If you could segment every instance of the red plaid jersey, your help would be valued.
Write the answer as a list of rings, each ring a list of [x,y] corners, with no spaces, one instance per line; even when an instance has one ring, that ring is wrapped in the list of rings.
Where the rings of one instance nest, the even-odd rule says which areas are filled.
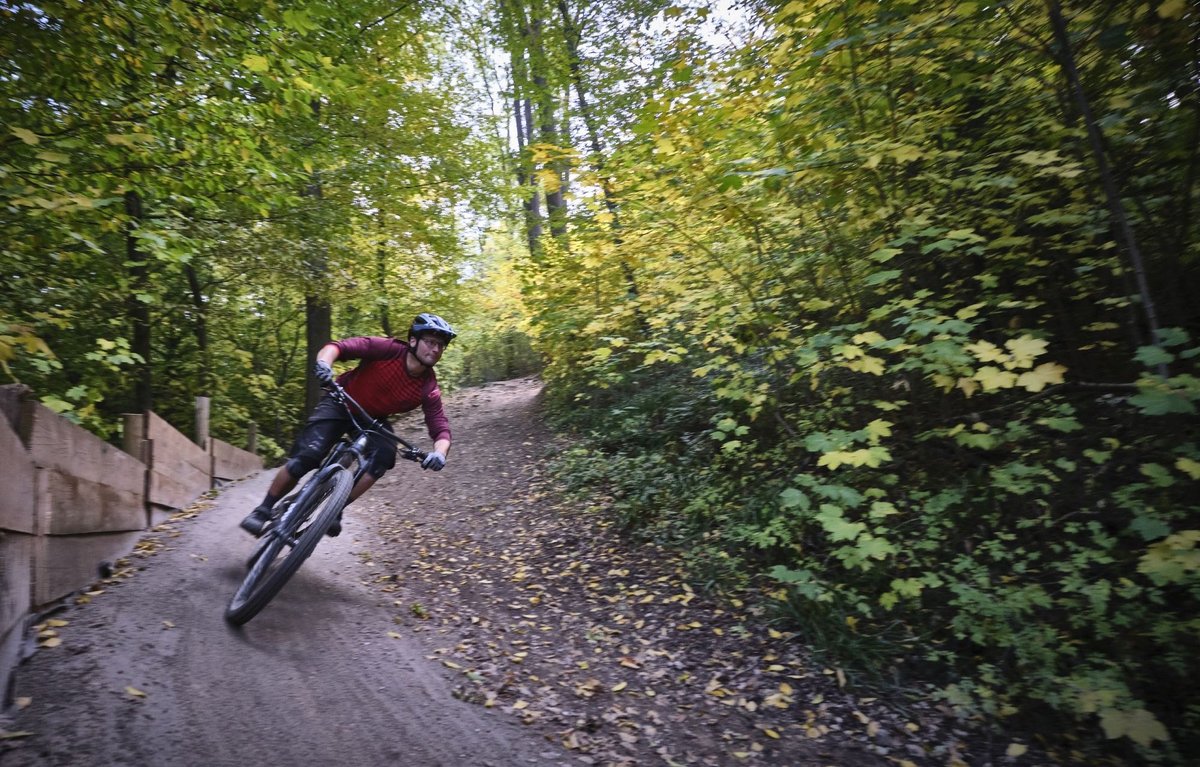
[[[409,349],[405,342],[385,337],[353,337],[332,342],[339,348],[339,360],[352,359],[362,360],[357,367],[340,375],[337,380],[355,400],[373,417],[378,418],[410,411],[422,406],[430,437],[435,441],[442,438],[450,439],[449,423],[442,406],[441,394],[434,371],[430,369],[417,379],[408,373],[405,362]]]

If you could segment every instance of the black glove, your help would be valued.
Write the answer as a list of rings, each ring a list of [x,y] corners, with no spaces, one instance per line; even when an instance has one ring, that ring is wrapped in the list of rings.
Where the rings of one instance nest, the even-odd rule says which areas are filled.
[[[446,462],[446,458],[444,454],[438,451],[433,451],[428,454],[421,463],[421,469],[431,469],[435,471],[440,471],[444,466]]]
[[[330,364],[322,360],[316,360],[314,367],[314,374],[316,378],[321,384],[326,385],[331,384],[334,380],[334,374]]]

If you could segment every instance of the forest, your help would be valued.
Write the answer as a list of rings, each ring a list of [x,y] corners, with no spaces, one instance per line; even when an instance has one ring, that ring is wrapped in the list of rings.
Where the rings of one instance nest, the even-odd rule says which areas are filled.
[[[331,337],[404,334],[415,312],[438,311],[461,331],[438,371],[445,389],[536,373],[546,382],[545,412],[571,446],[554,459],[561,486],[626,531],[685,553],[694,586],[761,603],[821,654],[839,659],[860,688],[937,700],[967,722],[1034,734],[1061,763],[1184,764],[1200,759],[1200,500],[1199,245],[1194,213],[1200,200],[1200,9],[1185,0],[792,0],[480,0],[457,2],[267,0],[0,1],[0,227],[0,377],[102,437],[119,444],[122,413],[148,409],[188,425],[195,396],[212,398],[212,435],[242,445],[254,429],[263,456],[278,461],[319,391],[308,373],[315,350]]]

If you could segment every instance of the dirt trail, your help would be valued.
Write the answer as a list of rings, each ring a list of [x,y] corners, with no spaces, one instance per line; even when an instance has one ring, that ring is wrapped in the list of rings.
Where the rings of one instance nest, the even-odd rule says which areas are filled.
[[[403,461],[348,511],[343,536],[327,540],[262,614],[238,631],[221,619],[252,545],[235,524],[261,498],[269,472],[229,486],[153,533],[96,594],[53,615],[59,646],[40,649],[18,670],[17,693],[23,704],[0,728],[30,735],[0,740],[3,766],[222,765],[488,766],[553,765],[763,765],[863,767],[950,764],[963,743],[929,712],[898,715],[871,698],[856,698],[841,688],[842,672],[812,662],[798,636],[773,630],[760,610],[695,593],[668,552],[622,540],[592,508],[566,503],[542,474],[543,463],[557,448],[540,420],[537,380],[521,379],[464,390],[446,399],[455,441],[446,470],[433,474]],[[427,443],[418,418],[400,420],[398,432]]]
[[[0,764],[19,765],[340,765],[547,765],[559,763],[558,750],[531,729],[454,697],[447,671],[409,631],[396,630],[394,600],[370,585],[366,552],[378,547],[378,539],[357,512],[340,538],[325,540],[284,591],[256,618],[240,630],[229,627],[221,616],[251,550],[251,539],[236,529],[237,520],[260,499],[270,476],[268,472],[230,486],[146,538],[135,555],[84,604],[73,604],[48,617],[67,625],[51,627],[62,643],[39,650],[18,670],[16,695],[22,707],[10,716],[3,729],[32,734],[0,741]],[[456,482],[453,471],[424,475],[406,462],[395,471],[409,481],[437,488]],[[387,502],[383,495],[404,492],[396,479],[378,490],[376,502]],[[470,432],[468,419],[457,426]]]

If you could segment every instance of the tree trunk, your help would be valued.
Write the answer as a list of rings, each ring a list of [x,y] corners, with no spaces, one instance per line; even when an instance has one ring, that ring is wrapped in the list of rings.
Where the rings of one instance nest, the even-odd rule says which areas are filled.
[[[331,340],[332,324],[331,320],[332,314],[330,304],[324,296],[311,295],[305,297],[306,321],[306,344],[307,356],[302,368],[306,383],[306,414],[315,407],[323,393],[319,383],[311,373],[312,364],[318,351]]]
[[[537,101],[538,136],[541,143],[556,147],[561,143],[556,115],[557,101],[553,90],[548,83],[549,62],[546,55],[543,38],[544,23],[535,10],[531,15],[529,22],[522,30],[529,56],[529,73],[534,95]],[[551,235],[565,244],[566,224],[566,205],[563,191],[566,171],[563,160],[552,160],[546,164],[557,176],[557,184],[545,191],[547,211]],[[528,125],[530,135],[534,126]]]
[[[532,122],[532,112],[529,100],[514,97],[513,104],[518,146],[517,177],[519,188],[527,191],[523,203],[527,241],[531,257],[537,260],[540,255],[540,239],[542,230],[540,204],[540,191],[532,172],[532,167],[527,148],[530,142],[529,127]],[[514,67],[518,61],[514,53]]]
[[[149,287],[149,266],[147,256],[139,247],[135,234],[143,218],[143,205],[139,192],[127,191],[124,195],[125,212],[128,218],[125,233],[126,259],[130,283],[127,301],[128,312],[132,327],[132,338],[131,351],[142,358],[134,372],[134,401],[136,410],[145,412],[153,409],[152,343],[150,305],[143,298]]]
[[[210,396],[212,379],[211,362],[207,326],[207,313],[208,307],[196,272],[192,264],[186,264],[185,271],[192,298],[192,303],[196,310],[196,315],[193,325],[193,331],[196,339],[201,365],[198,382],[200,394]]]
[[[320,249],[307,264],[309,273],[309,293],[305,298],[306,324],[306,355],[302,370],[305,380],[305,416],[315,408],[323,393],[319,383],[311,374],[312,364],[321,348],[331,340],[332,326],[332,309],[325,292],[327,280],[328,266],[324,251]],[[319,173],[313,170],[310,181],[303,194],[315,201],[322,200],[322,188]],[[312,101],[311,106],[314,117],[318,117],[320,112],[320,102]]]
[[[1059,49],[1059,63],[1065,73],[1070,89],[1085,125],[1093,158],[1096,164],[1112,220],[1114,235],[1129,259],[1135,278],[1146,325],[1146,341],[1150,344],[1157,344],[1159,326],[1156,307],[1149,286],[1146,267],[1132,226],[1125,211],[1118,184],[1106,158],[1103,136],[1082,86],[1059,0],[1046,0],[1053,33]],[[1165,377],[1169,372],[1166,364],[1160,364],[1157,371]]]
[[[581,59],[578,51],[581,31],[570,14],[566,0],[558,0],[557,5],[563,24],[568,56],[568,63],[581,117],[588,133],[592,164],[600,178],[605,208],[612,217],[610,226],[613,236],[613,241],[619,252],[623,243],[621,235],[620,210],[612,189],[611,179],[605,171],[604,148],[599,134],[598,121],[589,101],[586,87],[582,75]],[[628,297],[635,301],[640,294],[634,271],[622,254],[619,260],[622,276],[626,284]],[[644,331],[648,327],[638,308],[637,319]]]

